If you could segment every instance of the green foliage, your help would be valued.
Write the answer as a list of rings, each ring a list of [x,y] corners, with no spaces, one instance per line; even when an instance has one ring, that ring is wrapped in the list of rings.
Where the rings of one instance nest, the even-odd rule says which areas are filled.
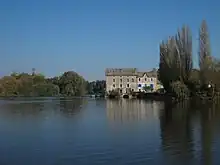
[[[145,85],[143,88],[144,91],[147,92],[152,92],[153,90],[154,89],[150,86]]]
[[[81,96],[85,94],[86,90],[86,83],[83,77],[72,71],[68,71],[59,77],[55,77],[47,79],[46,79],[44,75],[40,74],[36,74],[35,72],[31,74],[23,73],[13,73],[9,76],[5,76],[0,79],[0,96],[57,96],[61,94],[61,95],[68,96]]]
[[[88,94],[105,94],[106,82],[105,80],[96,80],[98,81],[86,82],[87,84],[87,90]]]
[[[183,100],[189,97],[190,96],[190,92],[188,88],[184,83],[180,81],[175,81],[177,82],[172,82],[171,84],[172,92],[175,97],[180,100]]]
[[[116,89],[111,91],[107,94],[111,97],[119,97],[120,95],[119,89]]]
[[[33,91],[32,95],[35,96],[39,96],[43,97],[48,96],[58,96],[59,94],[59,86],[53,84],[49,84],[43,83],[41,84],[37,84],[33,86]]]
[[[71,71],[67,71],[69,72],[66,72],[61,76],[59,80],[60,88],[60,92],[62,95],[71,96],[81,96],[85,94],[86,92],[86,82],[83,77],[79,75],[75,72]]]

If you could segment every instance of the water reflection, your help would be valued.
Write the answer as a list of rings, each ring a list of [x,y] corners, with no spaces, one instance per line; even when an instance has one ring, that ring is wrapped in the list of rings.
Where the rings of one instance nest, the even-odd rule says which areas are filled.
[[[210,104],[204,104],[192,102],[184,102],[174,106],[170,104],[166,103],[163,111],[161,111],[160,122],[161,131],[162,149],[165,154],[167,159],[171,162],[175,162],[179,164],[213,164],[213,147],[217,141],[213,139],[213,131],[217,134],[220,132],[219,127],[215,127],[219,124],[219,110],[217,111],[215,110],[220,108],[216,105]]]
[[[200,123],[201,127],[201,134],[200,132],[201,140],[201,155],[203,163],[203,164],[208,165],[214,164],[213,163],[213,158],[214,146],[218,144],[215,143],[218,143],[219,139],[215,139],[214,136],[215,138],[214,134],[219,134],[220,131],[217,123],[219,123],[220,118],[219,107],[215,105],[211,104],[205,104],[207,105],[203,105],[200,109],[201,113]]]
[[[106,103],[107,116],[109,120],[114,121],[122,121],[120,122],[128,121],[143,120],[149,118],[157,118],[159,115],[159,110],[163,107],[163,103],[159,102],[150,101],[140,100],[133,100],[122,99],[118,100],[107,100]]]
[[[182,164],[202,164],[206,165],[213,164],[219,164],[220,160],[219,154],[220,152],[220,109],[217,105],[192,102],[185,102],[175,105],[167,103],[138,100],[106,100],[68,99],[48,98],[39,100],[28,100],[0,101],[0,164],[46,164],[50,165],[55,164],[106,164],[161,164],[165,165]]]
[[[163,111],[161,111],[160,120],[161,129],[162,149],[165,153],[169,161],[178,163],[179,162],[183,164],[189,164],[191,161],[193,157],[193,145],[191,125],[190,126],[189,106],[190,106],[188,102],[186,102],[177,105],[173,107],[173,105],[168,103],[166,103]]]
[[[43,116],[46,112],[48,116],[49,115],[56,113],[60,113],[62,115],[67,116],[71,116],[80,112],[81,109],[86,105],[87,101],[88,100],[82,99],[63,99],[65,98],[59,99],[60,98],[52,99],[44,98],[46,99],[35,100],[33,97],[31,101],[31,99],[25,100],[12,100],[14,101],[8,100],[4,100],[4,103],[0,104],[0,116],[6,116],[10,117],[23,116],[23,117],[28,116],[38,117],[43,114]]]
[[[69,99],[71,100],[64,99],[60,99],[59,104],[60,110],[64,115],[68,116],[72,116],[80,112],[82,109],[83,108],[86,106],[87,102],[87,100],[83,99]]]

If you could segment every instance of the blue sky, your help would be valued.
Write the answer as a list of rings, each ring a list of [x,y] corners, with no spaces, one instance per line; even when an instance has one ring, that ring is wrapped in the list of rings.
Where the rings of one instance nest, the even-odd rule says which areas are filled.
[[[147,70],[158,66],[159,54],[159,43],[168,36],[176,33],[177,28],[185,24],[189,25],[192,31],[193,36],[194,58],[195,64],[197,61],[198,41],[198,30],[202,19],[206,19],[209,27],[211,40],[212,52],[214,56],[220,56],[220,24],[219,11],[220,1],[216,0],[186,0],[182,1],[168,0],[159,0],[150,1],[144,0],[45,0],[1,0],[0,5],[0,53],[1,57],[0,62],[0,76],[7,74],[13,71],[23,72],[31,72],[31,68],[36,68],[37,71],[43,73],[47,76],[61,75],[64,71],[73,70],[84,76],[87,80],[104,79],[104,69],[107,67],[136,67],[142,70]]]

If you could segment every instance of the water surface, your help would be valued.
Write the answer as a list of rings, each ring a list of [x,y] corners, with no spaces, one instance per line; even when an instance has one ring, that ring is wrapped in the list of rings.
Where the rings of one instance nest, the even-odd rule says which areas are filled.
[[[91,165],[106,164],[104,165],[143,164],[162,164],[166,165],[179,164],[220,164],[220,108],[215,105],[184,103],[173,106],[167,103],[161,102],[134,100],[128,100],[124,99],[120,100],[68,99],[48,98],[39,98],[35,99],[0,100],[0,165],[67,165],[71,164],[83,165],[87,164]]]

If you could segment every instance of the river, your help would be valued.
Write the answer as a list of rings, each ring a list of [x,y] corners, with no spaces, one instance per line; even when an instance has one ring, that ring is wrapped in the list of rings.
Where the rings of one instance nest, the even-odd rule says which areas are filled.
[[[176,164],[183,165],[187,164],[200,165],[220,164],[220,109],[217,105],[196,103],[184,103],[173,106],[167,103],[161,102],[138,100],[129,100],[123,99],[119,100],[71,99],[41,98],[36,99],[0,100],[0,165],[7,165],[97,165],[101,164],[108,165],[122,165],[126,164],[137,165],[145,164],[172,165]]]

